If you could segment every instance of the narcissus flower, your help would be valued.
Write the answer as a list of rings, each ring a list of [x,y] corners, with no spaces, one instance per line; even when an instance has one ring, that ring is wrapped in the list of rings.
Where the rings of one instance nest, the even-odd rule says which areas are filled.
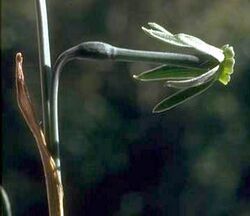
[[[176,46],[189,48],[197,51],[200,53],[209,57],[207,61],[212,58],[216,60],[217,64],[211,64],[209,68],[200,67],[172,65],[164,65],[142,73],[138,75],[134,75],[134,78],[143,81],[158,81],[162,80],[166,81],[166,86],[180,89],[179,91],[165,99],[155,106],[152,112],[162,112],[170,109],[201,93],[211,86],[218,79],[222,84],[227,85],[230,80],[230,77],[233,72],[235,62],[234,58],[235,54],[232,46],[227,44],[219,48],[213,46],[196,37],[184,33],[174,34],[171,33],[161,26],[155,23],[147,23],[152,29],[148,29],[142,26],[143,31],[150,36],[166,43]]]

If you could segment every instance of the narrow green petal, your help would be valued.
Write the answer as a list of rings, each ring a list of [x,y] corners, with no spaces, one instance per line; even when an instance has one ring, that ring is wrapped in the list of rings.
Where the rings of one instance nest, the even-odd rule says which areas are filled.
[[[181,33],[176,35],[176,37],[184,43],[192,47],[197,50],[206,54],[210,55],[215,58],[220,62],[222,62],[224,59],[224,55],[222,50],[209,44],[208,44],[200,39],[196,37],[186,34]]]
[[[211,79],[215,78],[217,72],[219,68],[219,66],[216,66],[216,67],[212,69],[207,72],[202,74],[199,76],[189,79],[182,80],[178,81],[175,80],[167,81],[166,84],[168,87],[178,88],[180,89],[193,87],[198,86],[205,83],[210,81]]]
[[[175,66],[163,65],[141,73],[141,74],[132,76],[135,78],[141,81],[157,81],[173,79],[186,79],[196,77],[206,72],[206,69],[196,68],[179,67]]]
[[[191,47],[185,44],[177,38],[175,36],[167,34],[167,33],[162,32],[150,29],[148,29],[144,27],[142,27],[142,30],[147,34],[152,37],[164,42],[167,43],[177,46],[184,47]]]
[[[168,35],[173,36],[173,34],[165,29],[165,28],[161,26],[156,23],[152,22],[149,22],[148,25],[152,28],[159,31],[166,33]]]
[[[169,110],[186,101],[200,94],[210,87],[214,82],[216,80],[211,80],[211,81],[199,86],[193,87],[187,89],[181,90],[170,96],[165,99],[156,105],[153,110],[153,113],[160,113]]]

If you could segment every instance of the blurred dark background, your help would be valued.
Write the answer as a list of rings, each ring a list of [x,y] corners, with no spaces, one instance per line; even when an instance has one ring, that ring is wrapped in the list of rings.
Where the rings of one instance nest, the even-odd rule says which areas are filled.
[[[250,215],[250,137],[249,129],[250,111],[250,48],[250,0],[201,1],[197,0],[145,0],[141,1],[129,0],[89,0],[53,1],[47,0],[48,7],[52,61],[64,50],[81,42],[92,40],[104,41],[120,47],[165,51],[173,49],[143,34],[140,27],[149,21],[159,23],[174,33],[183,32],[197,36],[219,47],[227,43],[234,46],[236,54],[236,65],[232,80],[226,88],[218,83],[202,95],[168,112],[161,114],[152,114],[151,110],[156,103],[172,92],[161,83],[142,83],[133,79],[132,75],[155,66],[143,63],[118,63],[98,61],[74,61],[66,65],[61,78],[59,100],[61,149],[66,215],[138,216],[195,215],[215,216],[234,215],[245,216]],[[35,142],[18,109],[15,96],[14,73],[14,60],[16,52],[21,51],[24,56],[24,67],[27,81],[36,109],[41,112],[35,6],[34,1],[2,0],[1,10],[1,26],[2,116],[2,170],[3,184],[10,197],[14,216],[35,215],[47,215],[47,203],[45,186],[41,163]]]

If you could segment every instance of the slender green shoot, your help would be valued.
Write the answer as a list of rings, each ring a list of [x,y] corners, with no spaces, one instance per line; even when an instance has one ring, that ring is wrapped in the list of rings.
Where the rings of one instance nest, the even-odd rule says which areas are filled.
[[[41,92],[42,102],[43,124],[44,132],[48,145],[48,147],[52,156],[55,160],[56,166],[58,170],[61,179],[60,164],[59,145],[52,140],[51,130],[50,113],[50,103],[49,96],[51,84],[51,57],[50,52],[49,29],[48,24],[47,13],[46,0],[36,0],[37,25],[38,33],[38,42],[39,58],[40,72]]]

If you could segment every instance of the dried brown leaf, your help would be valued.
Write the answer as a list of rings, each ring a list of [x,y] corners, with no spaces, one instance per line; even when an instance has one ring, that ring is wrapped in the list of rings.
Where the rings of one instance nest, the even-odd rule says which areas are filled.
[[[49,213],[50,216],[64,216],[63,209],[63,189],[60,178],[57,171],[55,163],[48,150],[46,145],[46,141],[44,135],[35,115],[35,111],[32,104],[27,87],[26,87],[23,70],[22,68],[23,58],[21,53],[16,53],[16,80],[17,102],[19,107],[22,114],[24,118],[36,141],[39,151],[42,162],[46,183],[47,195],[48,199]]]

